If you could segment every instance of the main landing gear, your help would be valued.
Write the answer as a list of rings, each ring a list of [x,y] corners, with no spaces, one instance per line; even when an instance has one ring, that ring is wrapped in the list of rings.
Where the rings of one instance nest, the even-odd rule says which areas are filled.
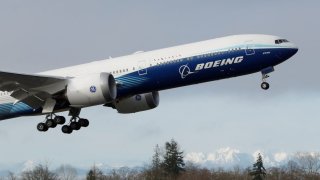
[[[66,122],[65,117],[61,116],[56,116],[56,115],[52,113],[52,114],[47,115],[46,118],[45,122],[42,122],[37,125],[37,129],[40,131],[44,132],[48,130],[50,128],[55,128],[59,123],[60,125],[65,123]]]
[[[71,109],[69,113],[70,116],[72,116],[69,123],[66,125],[64,125],[66,121],[65,117],[61,116],[56,116],[56,115],[52,113],[46,116],[46,120],[45,121],[40,123],[37,125],[37,129],[42,132],[46,132],[49,128],[53,128],[57,127],[58,123],[59,125],[63,125],[62,128],[61,127],[62,132],[66,134],[70,134],[74,131],[76,130],[80,130],[81,127],[88,127],[89,125],[89,121],[86,119],[81,118],[79,117],[80,111],[80,109]]]
[[[89,121],[87,119],[83,119],[78,117],[72,117],[70,121],[69,125],[63,125],[62,128],[62,132],[66,134],[70,134],[75,130],[80,130],[81,127],[88,127],[89,125]]]

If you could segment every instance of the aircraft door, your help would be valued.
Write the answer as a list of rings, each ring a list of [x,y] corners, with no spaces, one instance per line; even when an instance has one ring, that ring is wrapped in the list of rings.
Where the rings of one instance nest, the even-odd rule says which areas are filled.
[[[138,64],[138,73],[140,76],[148,74],[147,73],[147,63],[144,59],[143,61],[139,61]]]
[[[249,42],[246,42],[245,52],[247,56],[252,55],[256,54],[255,53],[254,46],[252,41],[247,41]]]

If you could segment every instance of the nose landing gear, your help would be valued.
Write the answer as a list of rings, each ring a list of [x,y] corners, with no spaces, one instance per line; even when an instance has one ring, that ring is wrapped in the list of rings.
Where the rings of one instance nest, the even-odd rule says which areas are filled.
[[[265,82],[261,83],[261,88],[265,90],[268,90],[270,86],[269,83]]]
[[[265,75],[261,75],[263,76],[262,79],[261,88],[264,90],[268,90],[270,86],[268,82],[266,82],[266,79],[270,76],[266,74]]]
[[[270,86],[268,82],[266,82],[266,80],[269,76],[268,74],[274,71],[274,68],[273,67],[269,67],[267,68],[266,68],[261,71],[262,75],[262,79],[261,88],[264,90],[268,90]]]

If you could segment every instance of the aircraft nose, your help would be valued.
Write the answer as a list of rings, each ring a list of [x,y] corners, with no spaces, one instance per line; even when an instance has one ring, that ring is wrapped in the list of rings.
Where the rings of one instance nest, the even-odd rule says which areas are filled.
[[[295,55],[298,51],[298,47],[293,44],[291,45],[283,50],[283,51],[278,54],[278,57],[283,60],[286,60],[290,58]]]
[[[294,49],[298,49],[298,46],[291,42],[289,45],[290,47]]]
[[[291,51],[292,55],[291,56],[295,55],[298,51],[300,49],[294,44],[292,44],[291,49],[292,53]]]
[[[295,55],[298,51],[298,47],[292,47],[286,50],[288,51],[284,54],[288,54],[286,56],[287,59],[290,58]]]

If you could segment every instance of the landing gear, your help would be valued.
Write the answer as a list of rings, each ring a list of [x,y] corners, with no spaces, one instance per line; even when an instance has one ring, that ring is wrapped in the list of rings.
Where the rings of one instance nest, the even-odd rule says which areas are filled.
[[[80,130],[82,126],[83,127],[88,127],[89,125],[89,121],[87,119],[83,119],[79,117],[80,111],[82,109],[77,109],[74,108],[70,109],[69,115],[72,116],[70,120],[70,121],[69,125],[64,125],[61,130],[62,130],[62,132],[66,134],[70,134],[74,131]]]
[[[48,130],[48,128],[46,124],[44,123],[40,123],[37,125],[37,129],[40,131],[44,132]]]
[[[54,119],[57,124],[61,124],[61,125],[65,123],[66,121],[65,117],[61,116],[56,116]]]
[[[54,128],[58,125],[57,124],[54,120],[55,119],[48,119],[45,124],[47,124],[45,125],[49,128]]]
[[[62,116],[56,116],[56,115],[52,113],[52,114],[47,115],[45,121],[38,124],[37,127],[38,130],[44,132],[48,130],[50,128],[54,128],[59,124],[64,124],[65,122],[65,118]]]
[[[89,125],[89,121],[86,119],[79,119],[78,123],[83,127],[88,127]]]
[[[66,125],[62,126],[62,132],[66,134],[71,134],[73,130],[72,129],[69,125]]]
[[[266,80],[269,76],[268,74],[274,71],[274,68],[273,67],[269,67],[267,68],[266,68],[261,71],[262,75],[262,79],[261,88],[264,90],[268,90],[270,86],[268,82],[266,82]]]
[[[270,76],[266,74],[262,74],[262,79],[261,88],[264,90],[268,90],[270,86],[268,82],[266,82],[266,79]]]
[[[63,125],[62,128],[61,127],[62,132],[66,134],[70,134],[74,131],[80,130],[82,126],[83,127],[87,127],[89,126],[89,122],[87,119],[79,118],[80,110],[81,109],[71,108],[69,114],[71,117],[70,121],[68,124],[64,125],[66,122],[66,121],[65,117],[61,116],[57,116],[53,113],[47,115],[45,121],[40,123],[37,125],[37,129],[42,132],[44,132],[48,131],[49,128],[55,128],[57,125]]]
[[[70,121],[69,125],[64,125],[62,128],[62,132],[68,134],[72,133],[74,131],[80,130],[82,126],[83,127],[88,127],[89,125],[89,121],[87,119],[83,119],[78,117],[72,117]]]
[[[265,90],[268,90],[270,86],[269,83],[265,82],[261,83],[261,88]]]
[[[79,123],[77,122],[72,122],[71,121],[70,126],[73,130],[79,130],[81,127]]]

